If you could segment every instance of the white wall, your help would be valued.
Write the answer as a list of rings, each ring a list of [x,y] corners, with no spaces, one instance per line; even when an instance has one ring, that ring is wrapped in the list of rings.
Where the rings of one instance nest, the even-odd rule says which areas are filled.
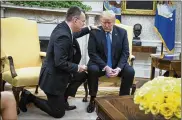
[[[53,30],[56,26],[58,24],[46,24],[38,23],[38,32],[39,36],[50,36]]]
[[[88,5],[92,7],[92,11],[103,11],[103,1],[98,2],[100,1],[97,2],[94,2],[88,1],[90,2],[82,2],[83,4]]]

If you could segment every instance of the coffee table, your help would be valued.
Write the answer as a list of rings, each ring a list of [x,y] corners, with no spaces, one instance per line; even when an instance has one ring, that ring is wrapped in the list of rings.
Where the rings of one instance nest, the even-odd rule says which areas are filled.
[[[96,107],[96,112],[98,116],[97,120],[152,120],[153,118],[151,114],[145,114],[144,111],[139,110],[139,106],[135,104],[134,104],[133,100],[133,96],[110,96],[108,97],[103,97],[97,98],[95,99]]]

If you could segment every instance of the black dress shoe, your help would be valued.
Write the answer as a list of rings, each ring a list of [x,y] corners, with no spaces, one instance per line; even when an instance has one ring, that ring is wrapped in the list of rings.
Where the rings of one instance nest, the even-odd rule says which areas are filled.
[[[74,106],[70,106],[68,102],[66,102],[65,105],[65,110],[67,110],[67,111],[76,109],[76,106],[72,105]]]
[[[87,112],[90,113],[94,112],[95,108],[95,102],[94,101],[90,101],[90,102],[87,108]]]
[[[21,96],[20,102],[19,103],[19,107],[22,112],[27,112],[27,109],[26,106],[29,102],[30,104],[30,100],[28,99],[31,94],[29,91],[25,90],[23,90]]]

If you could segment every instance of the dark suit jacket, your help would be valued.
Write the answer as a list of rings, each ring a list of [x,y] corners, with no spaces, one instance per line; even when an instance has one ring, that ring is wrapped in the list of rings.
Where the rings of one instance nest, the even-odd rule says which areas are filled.
[[[79,45],[76,39],[75,38],[77,38],[89,33],[89,29],[88,28],[84,28],[81,32],[75,33],[73,35],[74,37],[73,41],[72,38],[71,32],[66,22],[62,22],[56,26],[51,35],[49,43],[47,50],[46,58],[45,59],[40,72],[39,84],[41,89],[45,92],[50,93],[48,94],[59,95],[64,94],[66,88],[69,80],[71,79],[71,74],[77,72],[78,70],[78,64],[81,58],[81,54]],[[74,48],[76,49],[76,53],[75,54],[79,56],[75,57],[74,56]]]
[[[88,52],[90,59],[88,63],[88,65],[98,65],[100,69],[103,69],[107,64],[107,51],[106,36],[105,32],[101,26],[100,27],[101,31],[97,31],[95,30],[91,32],[90,31],[90,35],[88,45]],[[129,55],[129,46],[128,41],[127,34],[126,30],[123,29],[114,25],[113,27],[112,36],[112,68],[120,67],[122,71],[123,68],[127,63]]]

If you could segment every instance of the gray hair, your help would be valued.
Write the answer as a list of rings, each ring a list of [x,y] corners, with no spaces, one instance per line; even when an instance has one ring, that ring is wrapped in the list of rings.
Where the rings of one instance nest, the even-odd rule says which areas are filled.
[[[101,13],[101,17],[113,18],[114,17],[115,19],[115,13],[111,10],[105,10],[107,11],[104,11]]]
[[[78,17],[78,19],[83,11],[84,14],[84,11],[80,8],[76,6],[73,6],[69,8],[66,14],[66,21],[71,21],[73,17]]]

